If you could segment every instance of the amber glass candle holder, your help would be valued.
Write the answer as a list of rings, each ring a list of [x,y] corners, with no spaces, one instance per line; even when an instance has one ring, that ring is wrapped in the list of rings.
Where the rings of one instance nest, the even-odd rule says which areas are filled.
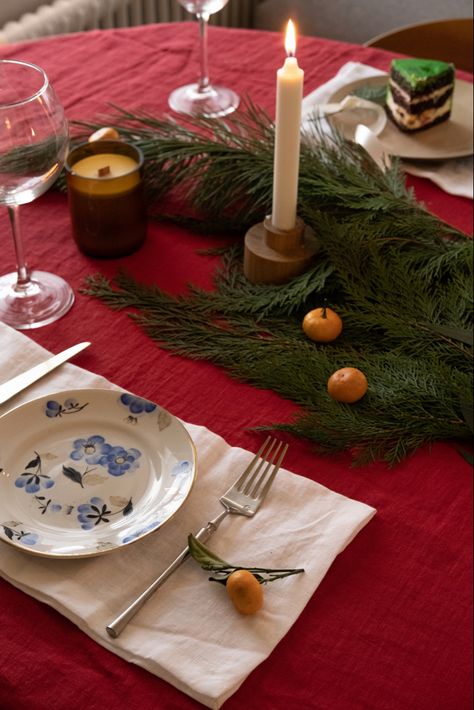
[[[69,203],[74,240],[81,251],[93,257],[112,258],[128,255],[140,247],[145,240],[147,223],[143,181],[142,177],[144,159],[140,149],[121,141],[100,140],[83,144],[72,150],[67,157],[66,164]]]

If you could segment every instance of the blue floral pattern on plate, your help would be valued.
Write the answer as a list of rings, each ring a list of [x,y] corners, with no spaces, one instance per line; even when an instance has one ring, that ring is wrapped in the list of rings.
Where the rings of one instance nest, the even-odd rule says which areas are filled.
[[[133,471],[139,466],[138,459],[142,454],[138,449],[134,448],[127,449],[120,445],[116,446],[112,445],[106,441],[104,437],[100,435],[93,435],[85,439],[76,439],[73,443],[73,450],[70,454],[70,458],[77,462],[83,458],[89,464],[95,464],[103,466],[107,468],[109,474],[115,476],[120,476],[124,474],[128,471]]]
[[[38,534],[30,532],[26,532],[22,530],[17,530],[16,527],[21,525],[21,523],[11,523],[10,526],[4,524],[0,525],[3,529],[6,538],[12,541],[16,541],[22,545],[31,546],[35,545],[38,541],[39,537]]]
[[[113,512],[107,504],[99,497],[92,497],[88,503],[79,505],[77,509],[78,513],[78,519],[83,530],[90,530],[95,526],[102,522],[106,523],[110,522],[111,516],[119,514],[125,515],[129,515],[133,510],[132,500],[130,499],[124,507],[120,510]]]
[[[129,534],[122,539],[122,543],[126,544],[135,540],[141,537],[147,533],[155,529],[160,525],[160,521],[157,520],[152,522],[144,528],[141,528]]]
[[[75,398],[67,398],[63,404],[55,400],[49,400],[46,402],[44,411],[47,417],[51,418],[56,417],[60,417],[66,414],[70,414],[79,412],[89,404],[87,403],[81,405]]]
[[[83,459],[89,464],[98,464],[103,454],[102,448],[105,443],[105,437],[98,435],[92,435],[86,439],[82,438],[73,441],[73,450],[70,454],[70,458],[76,461]]]
[[[167,411],[143,398],[114,390],[74,390],[40,398],[15,409],[0,419],[0,438],[2,442],[13,442],[0,450],[0,539],[39,555],[54,557],[85,557],[104,553],[130,543],[160,528],[179,509],[190,493],[195,479],[195,452],[193,444],[182,424]]]
[[[134,448],[126,449],[120,446],[110,446],[104,454],[103,459],[101,459],[101,465],[106,466],[109,474],[113,476],[121,476],[128,472],[132,472],[138,468],[139,464],[138,460],[141,455],[139,450]]]
[[[128,393],[123,393],[120,397],[120,402],[126,406],[130,411],[134,415],[145,413],[150,413],[156,411],[157,405],[149,401],[139,397],[132,395]]]
[[[23,467],[26,469],[15,481],[15,486],[19,488],[24,488],[25,492],[30,494],[38,492],[42,488],[48,489],[54,485],[54,482],[49,475],[42,473],[42,464],[40,455],[35,451],[35,457]]]

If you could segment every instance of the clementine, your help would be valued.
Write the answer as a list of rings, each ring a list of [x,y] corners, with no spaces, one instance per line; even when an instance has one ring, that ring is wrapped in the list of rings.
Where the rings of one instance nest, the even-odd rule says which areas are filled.
[[[93,142],[103,140],[119,140],[120,137],[118,132],[115,128],[111,127],[104,127],[97,130],[88,137],[88,142]]]
[[[331,309],[327,307],[319,307],[308,312],[304,317],[302,325],[304,333],[312,340],[318,342],[329,342],[335,340],[340,334],[343,328],[343,324],[340,316]]]
[[[231,573],[227,579],[226,588],[228,594],[236,609],[242,614],[249,615],[254,613],[261,609],[263,605],[263,591],[262,586],[254,575],[249,571],[242,568]]]
[[[364,373],[359,369],[352,367],[345,367],[334,372],[329,378],[327,384],[327,389],[330,396],[337,401],[347,403],[353,403],[359,400],[366,394],[368,387],[367,379]]]

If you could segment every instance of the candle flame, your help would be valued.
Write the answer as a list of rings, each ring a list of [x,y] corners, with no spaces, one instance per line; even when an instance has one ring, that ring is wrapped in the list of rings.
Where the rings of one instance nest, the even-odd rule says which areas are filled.
[[[296,33],[295,26],[291,18],[288,22],[285,38],[285,48],[288,56],[292,57],[295,56],[296,50]]]

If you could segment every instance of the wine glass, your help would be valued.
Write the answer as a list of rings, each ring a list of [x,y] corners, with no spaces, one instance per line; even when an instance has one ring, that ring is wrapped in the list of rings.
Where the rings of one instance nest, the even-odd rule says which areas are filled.
[[[186,85],[179,88],[172,92],[169,98],[169,105],[175,112],[212,118],[226,115],[234,111],[239,105],[239,96],[231,89],[221,86],[215,86],[210,83],[208,71],[207,46],[207,35],[209,16],[219,11],[227,4],[228,0],[176,0],[189,12],[195,14],[199,22],[200,42],[200,76],[197,83]]]
[[[40,271],[29,271],[25,261],[19,223],[19,206],[30,202],[46,191],[53,183],[62,169],[68,146],[68,128],[63,108],[50,84],[45,72],[38,66],[24,61],[14,60],[0,60],[0,204],[7,207],[11,225],[16,256],[17,271],[0,277],[0,320],[18,329],[31,329],[53,322],[69,310],[74,300],[73,290],[63,279],[51,273]]]

